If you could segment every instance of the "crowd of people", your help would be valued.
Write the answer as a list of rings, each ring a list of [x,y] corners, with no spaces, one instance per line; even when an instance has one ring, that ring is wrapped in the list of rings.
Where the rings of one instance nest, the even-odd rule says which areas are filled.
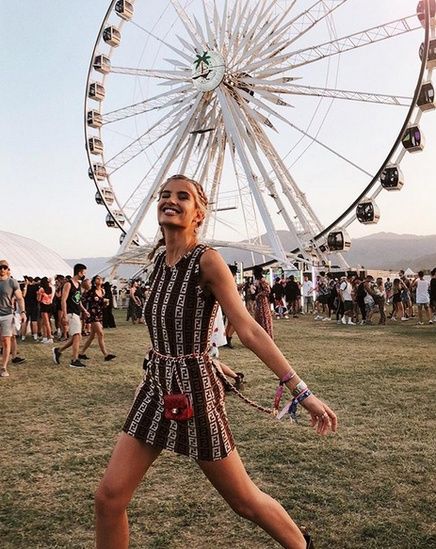
[[[281,319],[297,318],[301,315],[313,314],[316,321],[327,321],[336,320],[337,324],[356,325],[371,325],[376,319],[380,325],[385,325],[387,320],[404,322],[416,318],[419,325],[436,323],[436,268],[431,271],[430,277],[425,277],[423,271],[418,272],[413,278],[407,277],[402,269],[395,279],[369,276],[362,276],[352,273],[337,277],[334,273],[320,272],[312,282],[309,275],[304,275],[302,284],[292,275],[287,278],[283,275],[275,278],[272,286],[268,283],[261,269],[254,268],[254,279],[248,276],[239,287],[242,297],[248,310],[272,336],[272,318]]]
[[[113,288],[109,282],[105,282],[101,276],[97,275],[90,280],[86,278],[86,266],[82,264],[74,265],[74,275],[58,275],[54,278],[25,276],[23,282],[17,282],[12,276],[7,260],[0,260],[0,330],[2,338],[2,362],[0,372],[0,378],[9,377],[8,363],[19,364],[25,362],[25,358],[18,355],[18,342],[30,338],[31,342],[52,345],[57,341],[61,346],[53,348],[53,359],[59,365],[62,352],[72,346],[71,367],[84,368],[88,359],[86,351],[96,337],[105,361],[111,361],[117,357],[106,350],[103,328],[116,328],[113,312],[114,303]],[[86,339],[81,347],[83,335]]]

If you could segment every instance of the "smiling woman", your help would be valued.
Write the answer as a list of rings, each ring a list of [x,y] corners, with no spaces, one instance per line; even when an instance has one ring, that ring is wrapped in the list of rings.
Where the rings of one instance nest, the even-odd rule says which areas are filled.
[[[164,448],[195,459],[206,476],[235,512],[257,524],[284,547],[291,549],[304,549],[311,546],[310,538],[304,536],[282,506],[268,495],[260,491],[249,477],[237,452],[225,409],[221,366],[210,359],[211,332],[219,303],[234,327],[242,343],[256,354],[280,379],[280,391],[286,385],[300,404],[310,413],[312,426],[321,436],[336,430],[337,420],[333,411],[309,390],[262,327],[257,324],[242,303],[229,268],[217,252],[198,241],[198,231],[205,217],[208,203],[202,188],[197,182],[179,174],[169,178],[161,187],[158,205],[158,219],[163,235],[156,248],[163,244],[166,248],[157,255],[150,279],[150,289],[144,309],[144,315],[150,334],[152,346],[147,358],[144,377],[136,392],[134,400],[106,472],[96,494],[97,548],[128,548],[128,526],[126,509],[134,492],[144,475]]]

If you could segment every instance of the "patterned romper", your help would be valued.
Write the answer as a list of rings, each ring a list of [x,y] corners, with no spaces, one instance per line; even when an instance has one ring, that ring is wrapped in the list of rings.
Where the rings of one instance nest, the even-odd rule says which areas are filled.
[[[203,292],[199,285],[201,256],[208,247],[198,244],[171,268],[165,264],[165,252],[161,252],[157,257],[151,277],[151,286],[144,313],[153,346],[143,380],[138,388],[133,404],[123,428],[125,432],[155,447],[170,450],[196,459],[212,461],[223,459],[234,449],[234,441],[229,426],[224,404],[224,389],[208,354],[211,335],[218,304],[214,296]],[[168,420],[164,418],[163,396],[169,393],[185,393],[193,403],[194,417],[186,421]]]

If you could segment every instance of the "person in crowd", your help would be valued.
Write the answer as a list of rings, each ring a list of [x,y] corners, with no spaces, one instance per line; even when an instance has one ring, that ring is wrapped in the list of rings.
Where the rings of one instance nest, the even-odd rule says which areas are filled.
[[[52,308],[53,298],[54,292],[50,281],[47,277],[43,277],[41,280],[39,289],[37,295],[37,299],[40,305],[41,325],[43,337],[42,343],[49,344],[53,343],[51,324]]]
[[[28,275],[25,279],[26,292],[25,293],[26,323],[23,323],[21,337],[23,341],[26,337],[29,321],[31,326],[31,333],[34,341],[38,341],[38,324],[40,320],[40,306],[37,298],[37,294],[39,289],[40,281],[39,277],[33,278]]]
[[[290,275],[287,281],[284,289],[284,293],[286,301],[288,308],[288,313],[293,315],[294,318],[298,318],[299,306],[299,301],[301,297],[301,292],[299,288],[298,284],[295,279],[294,275]]]
[[[112,285],[111,290],[112,288],[113,303],[113,307],[114,309],[118,309],[118,289],[116,285]]]
[[[366,315],[366,311],[365,298],[367,294],[365,287],[365,281],[358,277],[356,277],[355,282],[355,294],[356,304],[359,310],[361,317],[360,325],[364,325],[367,319]]]
[[[142,314],[142,303],[140,299],[139,283],[136,280],[132,280],[129,292],[129,301],[126,321],[132,320],[132,324],[138,324],[141,322]]]
[[[366,299],[370,306],[370,313],[368,316],[368,308],[367,311],[367,317],[368,321],[371,321],[373,310],[375,306],[377,306],[380,314],[379,324],[383,325],[386,323],[385,306],[385,297],[382,278],[378,278],[375,282],[373,275],[367,275],[364,282],[365,290],[367,294]],[[368,298],[367,295],[371,296],[374,306]]]
[[[304,275],[303,283],[302,288],[304,305],[304,314],[313,314],[313,294],[314,290],[312,281],[310,280],[308,275]]]
[[[404,309],[402,297],[402,293],[405,288],[403,283],[400,278],[395,278],[393,281],[392,297],[393,311],[391,319],[395,321],[401,319],[402,322],[407,320]]]
[[[270,302],[271,287],[264,277],[263,272],[263,268],[260,266],[254,266],[252,271],[255,280],[256,292],[255,317],[256,322],[266,331],[269,336],[273,339],[273,329],[272,316]]]
[[[104,310],[107,305],[105,291],[103,287],[103,280],[101,276],[97,275],[92,278],[90,288],[86,295],[86,303],[85,307],[89,314],[90,332],[89,336],[85,342],[81,351],[78,356],[79,360],[88,360],[89,358],[85,353],[92,343],[96,335],[99,346],[105,361],[110,361],[116,358],[116,355],[107,352],[105,342],[103,327],[103,318]]]
[[[0,329],[1,333],[2,361],[0,371],[0,378],[4,378],[9,377],[8,365],[10,357],[11,347],[11,339],[14,334],[14,311],[15,305],[14,301],[15,299],[22,324],[26,322],[25,302],[18,283],[11,275],[9,264],[6,259],[0,259]]]
[[[67,340],[67,333],[65,328],[65,324],[62,320],[62,288],[66,278],[62,275],[57,275],[55,278],[55,288],[53,302],[53,314],[55,319],[56,331],[56,336],[58,340],[63,341]]]
[[[105,306],[103,310],[103,328],[116,328],[116,324],[113,312],[114,306],[114,296],[113,292],[112,287],[109,281],[105,281],[103,285],[103,290],[104,288],[106,302]],[[142,315],[142,309],[141,311],[141,317]]]
[[[242,343],[254,352],[295,395],[305,385],[266,332],[250,317],[241,300],[227,265],[216,251],[198,243],[197,234],[208,208],[206,195],[199,184],[181,175],[170,177],[161,187],[157,206],[158,220],[164,235],[157,246],[165,245],[165,250],[158,254],[150,280],[151,290],[144,312],[153,345],[143,381],[136,392],[134,401],[103,478],[96,492],[96,549],[127,549],[129,542],[127,508],[134,491],[164,448],[193,458],[213,485],[236,512],[257,524],[281,545],[290,549],[307,549],[307,543],[302,533],[281,505],[256,487],[249,477],[237,452],[224,407],[224,392],[221,379],[208,354],[211,322],[218,302],[236,329]],[[310,414],[313,426],[320,435],[336,430],[337,420],[333,411],[308,390],[301,404]],[[269,289],[263,284],[262,268],[254,268],[257,282],[268,306]]]
[[[339,288],[342,281],[342,278],[338,280],[336,280],[336,286],[335,290],[336,296],[335,304],[336,322],[337,324],[341,324],[342,320],[344,316],[344,303],[340,294],[340,292]]]
[[[81,283],[81,289],[82,293],[81,302],[82,307],[81,316],[82,329],[81,336],[89,336],[91,328],[89,319],[90,317],[89,311],[87,309],[87,295],[91,288],[91,281],[89,278],[85,278]]]
[[[225,315],[225,330],[226,342],[225,347],[232,349],[234,349],[234,345],[232,343],[232,338],[235,331],[233,326],[227,317]],[[236,285],[237,267],[237,266],[233,264],[229,264],[228,266]]]
[[[418,310],[418,324],[421,325],[423,324],[423,311],[424,309],[427,318],[426,319],[429,324],[433,323],[431,316],[430,307],[430,294],[429,292],[430,284],[428,280],[424,279],[424,274],[423,270],[418,272],[418,277],[413,281],[412,286],[416,288],[416,302]]]
[[[392,299],[392,291],[393,285],[391,279],[390,281],[390,277],[387,277],[386,281],[384,284],[385,299],[387,304],[390,304]]]
[[[435,324],[436,322],[436,268],[434,268],[431,272],[431,277],[429,291],[430,297],[430,301],[431,309],[433,314],[433,318],[432,319]]]
[[[324,270],[316,277],[316,284],[315,288],[316,294],[316,298],[315,305],[317,313],[313,320],[322,320],[325,316],[330,317],[331,315],[328,309],[330,294],[329,296],[330,291],[327,279],[326,279]]]
[[[62,353],[71,346],[72,348],[72,358],[70,362],[70,367],[82,369],[87,365],[80,361],[79,356],[82,330],[81,317],[82,311],[87,317],[89,314],[83,306],[81,284],[85,278],[87,268],[84,264],[76,263],[73,269],[74,274],[72,278],[66,280],[63,287],[62,294],[62,321],[68,326],[69,340],[59,347],[52,348],[53,360],[59,366]]]
[[[284,302],[284,298],[285,290],[281,281],[280,277],[276,277],[273,285],[271,289],[274,311],[275,311],[276,319],[289,318],[287,314],[286,309]]]
[[[400,269],[399,273],[399,277],[402,283],[402,287],[401,296],[404,312],[403,319],[407,320],[410,318],[414,317],[413,306],[412,302],[411,289],[411,284],[409,279],[405,275],[405,271]]]
[[[254,317],[255,311],[256,290],[256,286],[254,284],[252,277],[246,277],[245,282],[243,287],[243,291],[244,301],[247,309],[250,315]]]
[[[344,307],[344,314],[341,320],[342,324],[354,325],[355,324],[352,320],[353,314],[352,283],[353,277],[350,273],[347,277],[342,277],[338,292]]]

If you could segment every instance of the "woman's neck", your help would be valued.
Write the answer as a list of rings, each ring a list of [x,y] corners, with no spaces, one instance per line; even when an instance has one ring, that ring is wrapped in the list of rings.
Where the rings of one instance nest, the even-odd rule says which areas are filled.
[[[171,266],[178,262],[186,253],[196,246],[197,242],[197,237],[191,233],[193,232],[183,233],[166,230],[165,235],[166,261],[167,265]]]

